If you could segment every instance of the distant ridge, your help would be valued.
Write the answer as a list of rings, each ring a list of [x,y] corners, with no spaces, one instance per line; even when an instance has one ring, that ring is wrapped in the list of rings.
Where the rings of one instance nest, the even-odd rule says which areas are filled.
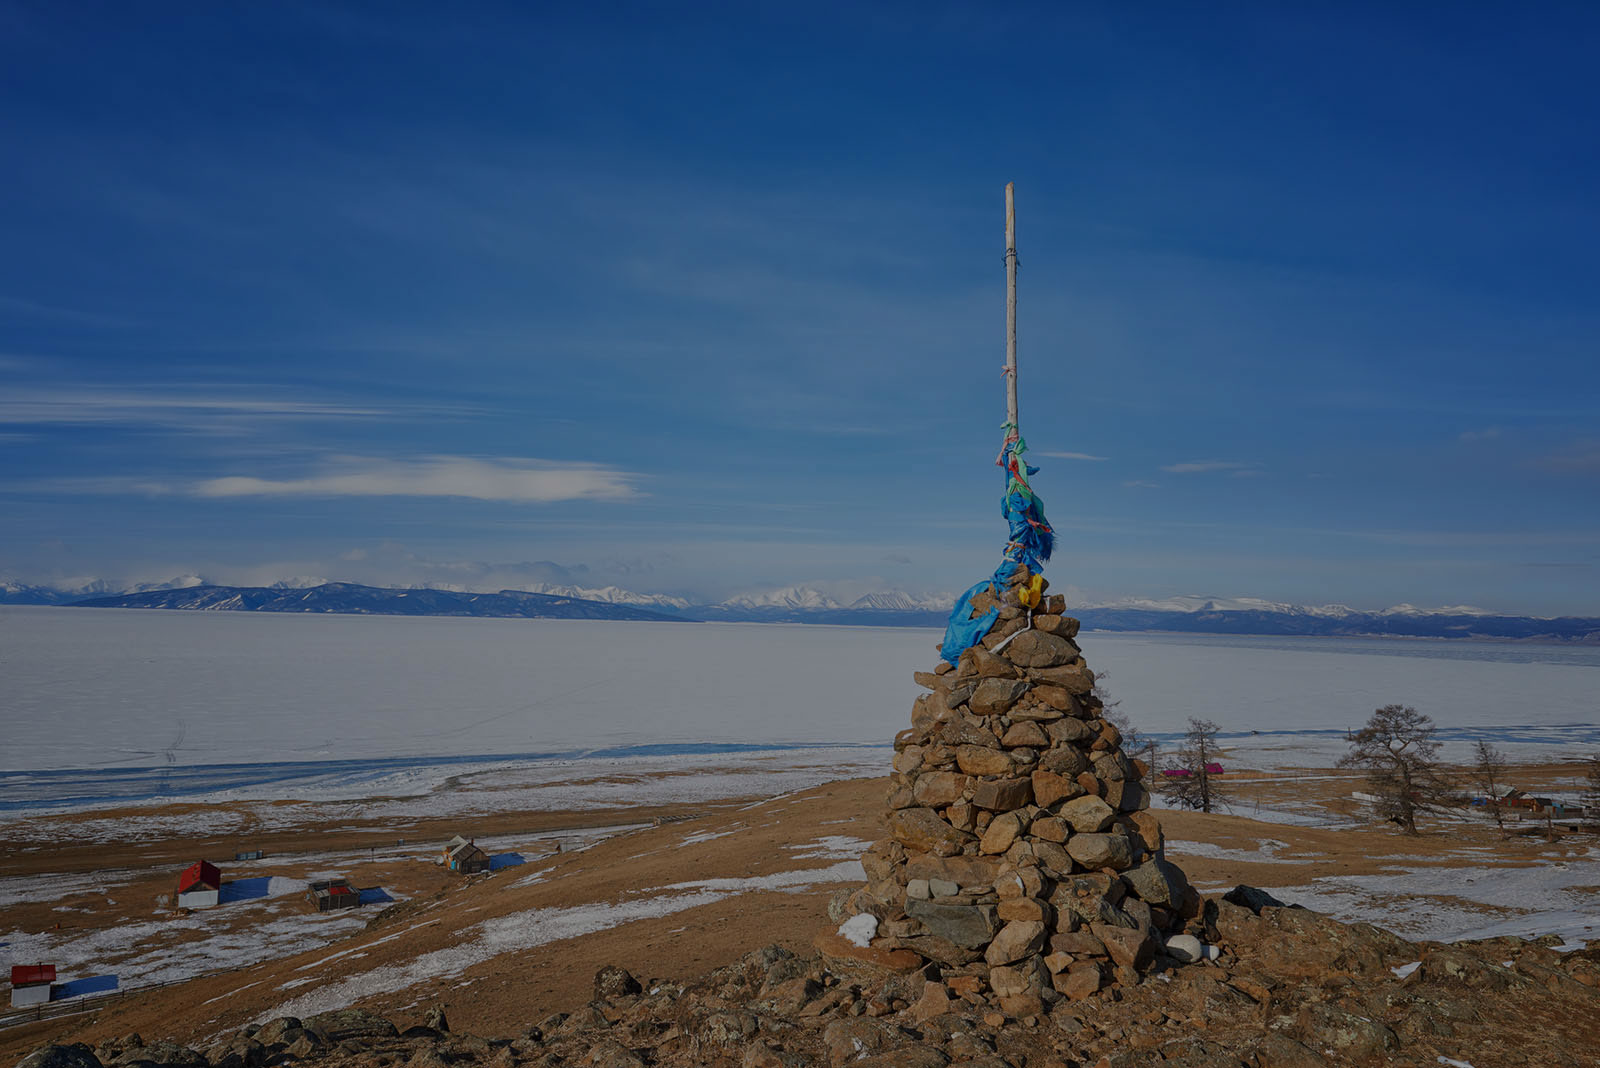
[[[1475,609],[1450,608],[1429,612],[1407,607],[1379,612],[1344,611],[1341,615],[1289,606],[1287,610],[1238,608],[1204,608],[1188,611],[1123,607],[1069,608],[1087,630],[1134,632],[1169,632],[1230,635],[1428,638],[1550,641],[1600,644],[1600,618],[1582,617],[1543,618],[1495,615]]]
[[[305,580],[268,587],[237,587],[206,584],[186,575],[160,590],[145,586],[114,594],[101,579],[70,590],[0,581],[0,604],[17,604],[316,613],[702,621],[944,628],[950,608],[946,599],[894,591],[871,592],[845,603],[803,586],[746,594],[716,604],[695,604],[686,598],[634,593],[611,586],[595,590],[544,586],[544,593],[510,589],[492,593],[430,588],[379,588],[350,583]],[[1344,605],[1301,606],[1255,598],[1181,597],[1158,600],[1134,599],[1068,608],[1087,630],[1231,635],[1479,639],[1600,644],[1600,617],[1545,618],[1498,614],[1464,604],[1428,610],[1405,604],[1378,611],[1360,611]]]
[[[432,589],[397,589],[372,587],[348,583],[326,583],[308,588],[238,587],[203,585],[92,598],[73,602],[74,607],[167,609],[199,611],[233,611],[471,617],[685,621],[689,617],[620,604],[554,595],[511,590],[494,593],[457,592]]]

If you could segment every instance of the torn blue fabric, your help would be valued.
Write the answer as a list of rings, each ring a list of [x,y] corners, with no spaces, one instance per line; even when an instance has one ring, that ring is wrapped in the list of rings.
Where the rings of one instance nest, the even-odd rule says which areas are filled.
[[[957,601],[948,620],[945,637],[941,647],[941,657],[954,665],[962,652],[978,643],[992,628],[999,615],[998,605],[993,606],[983,615],[975,619],[969,618],[972,614],[974,598],[994,587],[991,579],[985,579],[968,589]]]
[[[1001,452],[1000,463],[1006,473],[1006,490],[1002,500],[1002,515],[1008,525],[1009,538],[1001,563],[991,578],[977,583],[959,598],[948,620],[945,638],[940,650],[941,658],[954,665],[963,651],[979,643],[993,627],[999,612],[998,604],[976,619],[970,619],[973,599],[986,590],[993,590],[997,599],[1008,587],[1012,574],[1020,564],[1033,573],[1041,573],[1054,548],[1054,535],[1042,510],[1042,503],[1032,491],[1026,479],[1039,470],[1020,459],[1027,446],[1019,436],[1009,440]]]

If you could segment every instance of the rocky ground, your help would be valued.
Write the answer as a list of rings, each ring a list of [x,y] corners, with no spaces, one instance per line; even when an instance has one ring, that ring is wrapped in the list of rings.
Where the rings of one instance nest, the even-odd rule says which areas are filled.
[[[1415,839],[1379,825],[1292,826],[1227,815],[1161,812],[1168,850],[1205,894],[1220,960],[1181,967],[1162,961],[1134,985],[1060,1003],[1030,1020],[1001,1021],[928,972],[894,979],[828,972],[812,947],[818,931],[836,928],[829,901],[864,877],[849,859],[883,835],[883,780],[861,780],[718,807],[690,819],[618,833],[586,848],[530,857],[526,865],[468,879],[447,876],[429,861],[379,858],[382,882],[404,900],[383,910],[362,909],[325,941],[271,958],[238,948],[250,929],[245,905],[180,918],[156,905],[174,863],[194,852],[197,840],[171,838],[100,849],[98,883],[66,901],[83,911],[59,912],[60,894],[5,905],[2,940],[31,937],[67,947],[144,925],[128,959],[161,961],[214,946],[220,969],[161,989],[137,988],[89,1013],[0,1030],[0,1060],[13,1065],[39,1047],[84,1043],[100,1061],[236,1068],[293,1061],[438,1067],[444,1064],[819,1064],[859,1054],[900,1056],[900,1063],[1057,1064],[1234,1063],[1387,1063],[1496,1065],[1593,1063],[1595,951],[1556,952],[1560,941],[1428,943],[1446,913],[1469,925],[1510,920],[1539,931],[1552,895],[1518,890],[1504,906],[1474,900],[1471,883],[1567,877],[1566,909],[1600,915],[1593,838],[1502,834],[1485,821],[1431,824]],[[1237,778],[1240,811],[1311,805],[1344,819],[1352,780],[1325,771]],[[279,843],[263,872],[292,876],[364,858],[366,842],[421,829],[332,832],[310,825]],[[1240,882],[1271,887],[1286,898],[1333,886],[1329,908],[1347,917],[1370,916],[1414,939],[1268,905],[1260,917],[1217,896]],[[5,861],[25,857],[48,889],[97,862],[89,844],[39,848],[36,836]],[[353,1006],[410,1029],[441,1009],[458,1030],[364,1039],[324,1014]],[[503,814],[493,829],[539,838],[598,815]],[[641,977],[641,993],[607,979],[597,996],[590,977],[611,964]],[[1522,776],[1559,781],[1571,767],[1521,770]],[[127,881],[116,884],[104,865],[126,864]],[[611,811],[602,822],[634,823],[626,811]],[[299,1016],[304,1034],[273,1020]]]
[[[1165,960],[1140,983],[1057,1004],[1049,1013],[1014,1021],[956,993],[932,970],[912,975],[835,974],[818,958],[773,945],[685,982],[650,977],[641,982],[622,966],[603,967],[593,979],[592,998],[572,1012],[546,1015],[511,1035],[487,1037],[451,1031],[444,1012],[435,1007],[407,1028],[363,1010],[339,1010],[245,1027],[201,1049],[129,1035],[97,1045],[48,1045],[27,1056],[18,1068],[260,1068],[267,1065],[372,1066],[591,1066],[595,1068],[682,1066],[911,1068],[1180,1065],[1194,1066],[1439,1065],[1590,1065],[1600,1044],[1600,949],[1557,953],[1549,942],[1504,939],[1455,944],[1413,943],[1366,924],[1344,924],[1309,910],[1279,906],[1265,893],[1243,887],[1204,902],[1207,936],[1224,951],[1216,961],[1184,965]]]

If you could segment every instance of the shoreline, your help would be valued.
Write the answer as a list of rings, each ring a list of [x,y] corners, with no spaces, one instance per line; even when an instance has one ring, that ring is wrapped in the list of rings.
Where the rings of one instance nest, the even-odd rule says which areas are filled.
[[[8,827],[32,820],[101,816],[123,818],[192,806],[245,807],[384,805],[414,809],[435,799],[466,817],[476,796],[528,810],[548,810],[586,802],[612,806],[639,803],[640,797],[625,787],[654,792],[663,803],[709,800],[732,793],[754,797],[763,776],[789,775],[791,789],[836,778],[870,777],[888,771],[893,746],[885,742],[640,744],[554,753],[387,756],[352,759],[19,770],[0,770],[0,779],[12,796],[71,783],[82,793],[71,797],[35,796],[0,802],[0,839]],[[1468,779],[1465,749],[1482,737],[1501,747],[1513,767],[1531,767],[1582,759],[1600,750],[1600,725],[1580,722],[1438,728],[1446,765]],[[1240,772],[1303,773],[1330,767],[1348,741],[1342,727],[1221,731],[1223,759]],[[1181,739],[1181,732],[1148,731],[1143,734],[1166,750]],[[149,782],[150,792],[133,792],[141,780]]]

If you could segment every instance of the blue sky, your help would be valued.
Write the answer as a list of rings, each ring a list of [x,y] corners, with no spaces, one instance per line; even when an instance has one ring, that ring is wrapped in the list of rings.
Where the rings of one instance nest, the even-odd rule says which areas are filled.
[[[1600,246],[1600,101],[1592,75],[1600,18],[1582,5],[1211,5],[642,5],[350,5],[0,4],[0,233],[0,578],[264,582],[296,576],[485,587],[562,580],[706,597],[802,582],[833,590],[963,588],[993,568],[1003,539],[995,456],[1003,410],[1003,185],[1018,184],[1022,422],[1061,547],[1048,575],[1083,596],[1246,595],[1371,607],[1468,603],[1511,612],[1600,614],[1600,382],[1594,254]]]

